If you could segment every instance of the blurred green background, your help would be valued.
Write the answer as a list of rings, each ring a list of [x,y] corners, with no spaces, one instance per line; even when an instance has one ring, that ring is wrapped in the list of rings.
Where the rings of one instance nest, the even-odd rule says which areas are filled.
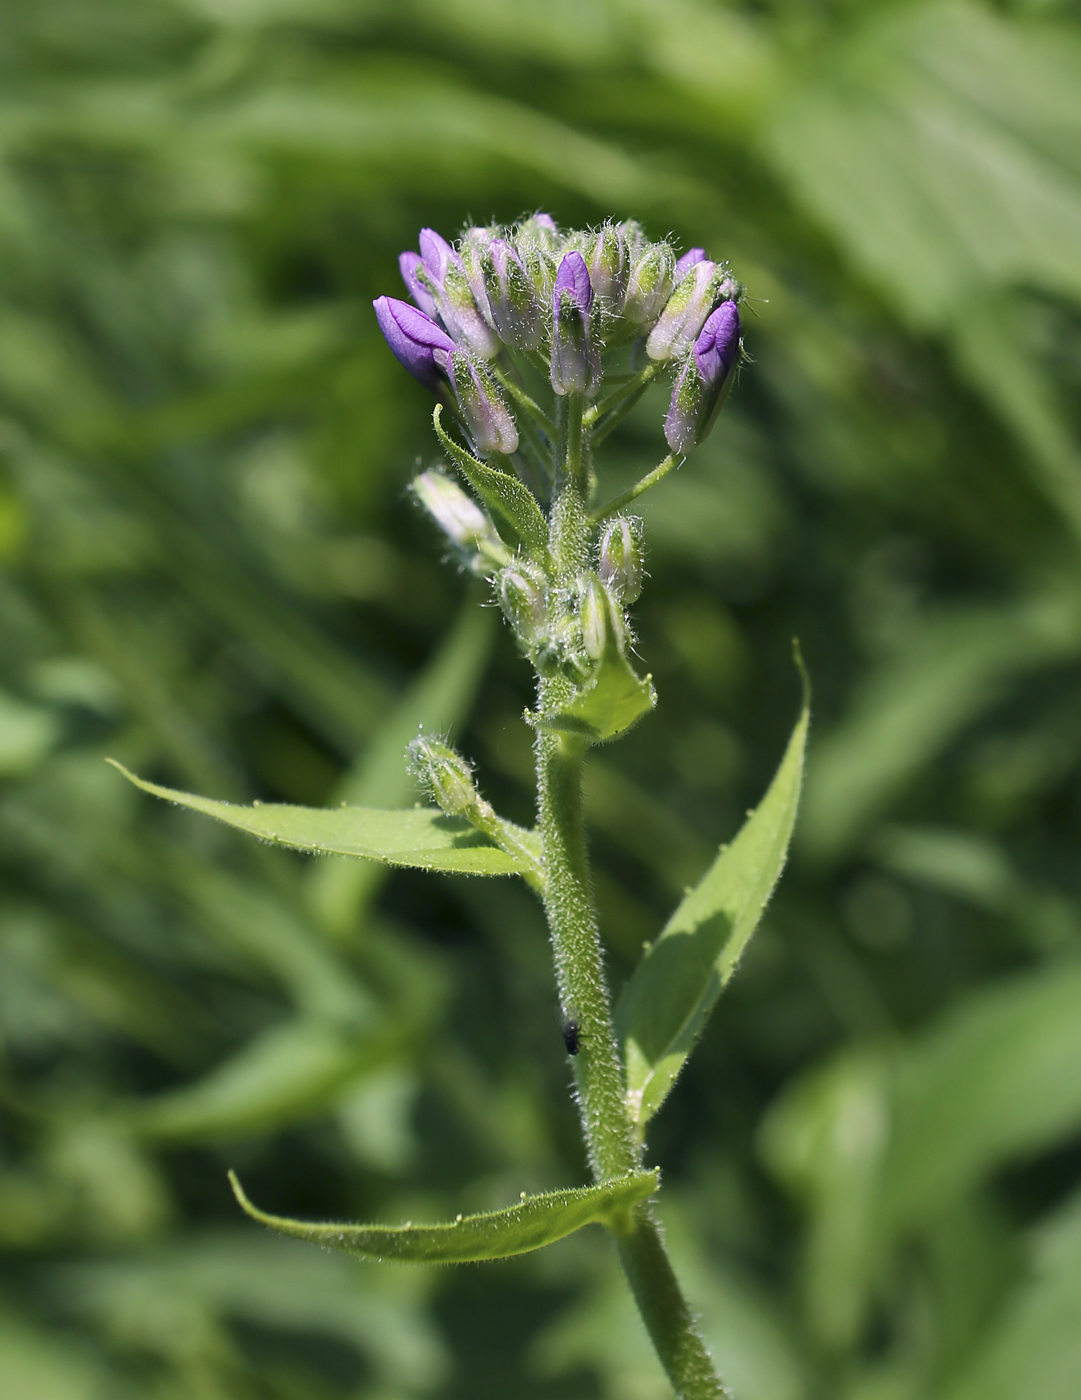
[[[790,640],[798,634],[816,686],[812,754],[795,852],[767,920],[654,1133],[666,1230],[693,1303],[738,1400],[1077,1400],[1081,1382],[1081,47],[1077,4],[765,0],[3,0],[0,20],[0,1373],[3,1400],[659,1400],[668,1393],[599,1230],[515,1262],[442,1271],[370,1268],[266,1235],[239,1217],[224,1176],[232,1165],[265,1209],[324,1218],[434,1218],[586,1179],[541,916],[524,887],[297,859],[140,796],[102,760],[214,796],[402,806],[416,799],[400,755],[420,719],[453,733],[508,816],[530,819],[526,671],[492,609],[479,609],[404,490],[416,463],[436,460],[426,401],[378,340],[370,298],[400,291],[395,258],[418,231],[546,208],[568,225],[629,216],[730,259],[753,293],[744,336],[753,360],[709,444],[645,503],[650,557],[638,648],[662,697],[656,715],[590,766],[587,798],[613,983],[766,786],[799,704]],[[607,457],[612,488],[658,459],[663,396],[647,400]]]

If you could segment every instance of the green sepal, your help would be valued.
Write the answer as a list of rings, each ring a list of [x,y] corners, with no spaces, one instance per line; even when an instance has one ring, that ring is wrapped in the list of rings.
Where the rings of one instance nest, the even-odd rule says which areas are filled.
[[[721,992],[732,977],[783,869],[797,813],[809,720],[809,689],[804,673],[804,695],[801,713],[779,768],[760,806],[751,814],[732,844],[723,848],[698,885],[686,895],[669,920],[658,940],[645,953],[626,987],[616,1011],[616,1027],[626,1066],[628,1111],[640,1131],[668,1095]]]
[[[433,415],[434,428],[442,446],[457,467],[470,483],[491,514],[498,533],[511,548],[522,547],[533,556],[546,557],[548,544],[548,525],[533,494],[514,476],[486,465],[474,457],[450,438],[441,425],[442,405],[436,404]]]
[[[428,870],[490,876],[535,873],[535,865],[499,847],[463,819],[447,817],[435,807],[394,810],[349,806],[324,809],[275,804],[237,805],[163,787],[140,779],[110,758],[112,765],[141,790],[214,818],[269,842],[317,854],[351,855],[394,865]],[[515,835],[527,851],[536,849],[539,862],[539,842],[533,833],[515,827]]]
[[[508,1209],[460,1217],[454,1222],[415,1226],[410,1223],[399,1226],[307,1223],[266,1214],[248,1201],[233,1171],[228,1176],[239,1204],[251,1218],[281,1233],[367,1259],[436,1263],[461,1263],[504,1258],[542,1248],[592,1223],[619,1225],[634,1206],[648,1198],[659,1186],[659,1171],[634,1172],[592,1187],[559,1191],[531,1197]]]

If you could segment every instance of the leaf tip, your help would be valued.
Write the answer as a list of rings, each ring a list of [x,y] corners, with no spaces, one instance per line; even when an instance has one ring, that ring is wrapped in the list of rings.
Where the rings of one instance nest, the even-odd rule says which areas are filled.
[[[262,1223],[263,1219],[262,1214],[248,1199],[234,1170],[229,1169],[227,1173],[228,1180],[232,1189],[235,1199],[245,1213],[251,1218]]]

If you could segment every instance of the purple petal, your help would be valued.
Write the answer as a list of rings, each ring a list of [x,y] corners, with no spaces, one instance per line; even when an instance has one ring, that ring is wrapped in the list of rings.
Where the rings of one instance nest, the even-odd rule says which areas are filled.
[[[725,301],[709,315],[694,346],[694,351],[700,373],[707,384],[713,384],[725,378],[734,363],[739,350],[740,320],[737,304],[733,301]]]
[[[417,273],[425,267],[420,255],[411,251],[400,253],[399,266],[403,280],[410,295],[418,307],[429,317],[434,317],[437,313],[436,302]]]
[[[445,276],[447,264],[455,255],[449,243],[437,232],[429,228],[425,228],[420,231],[419,240],[420,255],[427,270],[434,280],[441,286]]]
[[[694,266],[705,259],[706,255],[704,248],[696,247],[687,251],[676,263],[674,271],[674,278],[677,285],[680,279]]]
[[[430,388],[437,388],[439,381],[436,352],[448,355],[455,350],[455,345],[448,335],[420,310],[403,301],[383,296],[373,302],[378,323],[394,355],[411,374]]]
[[[553,293],[553,304],[557,317],[560,309],[560,302],[563,295],[569,294],[581,312],[588,313],[592,304],[593,292],[588,269],[584,259],[578,251],[572,251],[564,257],[558,270]]]

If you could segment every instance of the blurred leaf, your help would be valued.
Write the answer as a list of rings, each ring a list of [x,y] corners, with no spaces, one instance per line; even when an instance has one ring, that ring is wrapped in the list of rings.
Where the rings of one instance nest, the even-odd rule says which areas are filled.
[[[287,1124],[319,1116],[357,1081],[399,1055],[416,1027],[408,1022],[355,1035],[318,1022],[300,1020],[265,1031],[201,1079],[176,1090],[120,1108],[121,1122],[141,1139],[171,1141],[213,1141],[264,1133]]]
[[[113,766],[144,791],[206,815],[271,842],[312,853],[349,855],[420,869],[486,875],[521,874],[527,867],[520,861],[491,844],[464,820],[447,817],[436,809],[389,811],[367,808],[316,809],[270,804],[243,807],[165,788],[140,780],[114,761]]]
[[[1022,1400],[1037,1395],[1043,1400],[1073,1400],[1081,1388],[1081,1336],[1076,1325],[1081,1307],[1081,1204],[1076,1196],[1037,1227],[1030,1244],[1031,1261],[1028,1274],[988,1330],[984,1343],[951,1381],[935,1392],[936,1400]]]
[[[36,767],[55,745],[60,737],[60,726],[56,715],[42,707],[29,705],[0,691],[0,776],[19,775]]]
[[[1074,31],[1052,24],[1023,24],[964,1],[918,5],[874,15],[824,64],[815,64],[811,81],[784,98],[766,136],[766,150],[800,198],[835,236],[853,261],[885,291],[901,314],[917,323],[941,324],[980,282],[1037,284],[1081,299],[1081,173],[1076,156],[1081,141],[1081,46]]]
[[[421,1226],[362,1226],[343,1224],[309,1224],[266,1214],[250,1204],[233,1172],[229,1176],[239,1203],[252,1218],[282,1233],[365,1258],[436,1263],[452,1263],[504,1258],[542,1248],[589,1224],[607,1222],[652,1195],[659,1185],[659,1173],[651,1171],[630,1174],[625,1178],[588,1187],[523,1198],[520,1205],[503,1210],[461,1217],[452,1223]]]
[[[863,680],[849,717],[818,744],[809,772],[800,845],[821,858],[835,858],[861,834],[869,817],[890,801],[923,766],[936,756],[957,734],[1003,696],[1011,684],[1026,673],[1075,656],[1081,646],[1081,622],[1074,598],[1066,592],[1012,607],[957,610],[925,622],[899,654]]]
[[[655,942],[640,961],[616,1009],[617,1032],[624,1048],[629,1102],[633,1120],[643,1127],[667,1096],[717,1000],[733,974],[783,869],[798,807],[809,718],[809,691],[805,691],[802,711],[779,769],[762,801],[730,846],[724,847],[701,881],[682,901]]]
[[[421,728],[447,735],[465,722],[491,653],[495,621],[490,611],[482,610],[471,592],[448,636],[372,736],[369,744],[345,775],[335,792],[336,799],[360,806],[389,806],[406,801],[416,788],[405,760],[406,746]],[[376,864],[330,859],[315,866],[308,875],[310,899],[320,919],[338,935],[348,930],[366,898],[376,888],[382,873]]]
[[[6,1311],[0,1315],[0,1389],[6,1400],[103,1400],[109,1392],[109,1386],[102,1369],[88,1356],[82,1355],[78,1347],[58,1345],[55,1332],[39,1330]]]

